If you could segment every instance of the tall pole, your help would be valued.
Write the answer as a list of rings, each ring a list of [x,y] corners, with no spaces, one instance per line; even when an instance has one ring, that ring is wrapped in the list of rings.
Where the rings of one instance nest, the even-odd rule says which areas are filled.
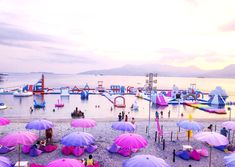
[[[149,73],[148,76],[148,89],[150,94],[149,105],[149,111],[148,124],[148,128],[147,132],[148,134],[147,135],[149,139],[150,137],[150,132],[149,134],[150,128],[150,117],[151,109],[152,95],[153,81],[154,74],[153,73]]]
[[[231,121],[231,108],[230,107],[226,108],[229,110],[229,121]]]

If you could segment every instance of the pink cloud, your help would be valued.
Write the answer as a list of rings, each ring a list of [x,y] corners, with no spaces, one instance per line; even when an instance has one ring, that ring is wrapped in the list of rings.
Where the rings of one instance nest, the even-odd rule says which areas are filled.
[[[232,21],[218,28],[222,31],[235,31],[235,20]]]

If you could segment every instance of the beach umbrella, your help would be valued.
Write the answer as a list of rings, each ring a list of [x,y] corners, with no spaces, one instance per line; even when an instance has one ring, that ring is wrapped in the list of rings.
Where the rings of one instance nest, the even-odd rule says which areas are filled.
[[[79,127],[83,128],[83,132],[84,130],[84,128],[90,128],[96,126],[96,122],[94,120],[90,119],[83,118],[81,119],[75,119],[71,121],[71,126],[74,127]]]
[[[235,165],[235,154],[231,154],[229,155],[224,157],[224,162],[225,160],[226,167],[234,167]]]
[[[0,117],[0,126],[2,126],[6,125],[10,123],[10,120],[6,119],[7,118]]]
[[[233,141],[234,135],[235,125],[235,121],[227,121],[222,123],[222,127],[224,127],[228,129],[229,129],[229,141],[230,139],[230,130],[233,130],[232,143]]]
[[[229,143],[228,139],[224,136],[218,133],[214,132],[201,132],[199,133],[195,135],[194,134],[194,138],[200,141],[208,143],[210,146],[209,167],[211,167],[211,159],[212,147],[214,146],[227,145]]]
[[[20,161],[20,145],[32,145],[38,138],[39,137],[35,134],[31,132],[25,131],[21,131],[19,132],[14,132],[7,135],[0,139],[0,144],[4,146],[18,146],[18,151],[19,153],[18,158],[19,163]],[[19,165],[20,167],[20,164]]]
[[[45,120],[34,120],[26,124],[25,128],[28,129],[41,130],[45,130],[53,127],[53,123],[51,121]]]
[[[160,158],[158,158],[152,155],[137,155],[133,157],[126,161],[124,161],[122,167],[145,167],[143,166],[150,167],[171,167],[165,162],[166,161]]]
[[[51,162],[46,166],[49,167],[85,167],[84,163],[83,165],[81,161],[75,159],[67,158],[61,158],[63,159],[58,159]]]
[[[135,131],[136,128],[135,125],[131,124],[133,123],[127,122],[116,122],[112,124],[112,129],[122,131],[127,131],[131,132]]]
[[[95,142],[95,138],[91,134],[83,132],[73,132],[65,136],[61,139],[61,144],[65,145],[66,146],[87,146],[93,144]]]
[[[125,133],[127,134],[122,134],[117,137],[114,142],[116,142],[114,143],[122,148],[133,149],[137,149],[145,147],[148,143],[146,139],[140,135],[131,133]]]
[[[40,137],[40,132],[41,130],[45,130],[53,127],[54,126],[52,122],[47,120],[43,120],[45,119],[41,120],[34,120],[26,124],[25,128],[27,129],[31,129],[32,131],[32,129],[37,130],[39,130],[39,139]]]
[[[227,121],[222,123],[222,127],[224,127],[228,129],[235,130],[235,121]]]
[[[194,121],[188,120],[183,120],[185,121],[181,121],[177,123],[177,126],[186,130],[200,131],[201,130],[204,128],[200,123]]]
[[[0,166],[3,167],[11,167],[12,165],[11,160],[10,162],[9,158],[2,156],[0,156]]]

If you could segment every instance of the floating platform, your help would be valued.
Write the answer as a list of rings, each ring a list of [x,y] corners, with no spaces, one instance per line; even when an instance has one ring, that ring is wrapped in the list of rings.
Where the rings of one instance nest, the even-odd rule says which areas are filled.
[[[184,104],[188,106],[202,110],[210,113],[222,114],[226,114],[226,112],[224,108],[217,108],[207,105],[203,104],[193,103],[185,102]]]

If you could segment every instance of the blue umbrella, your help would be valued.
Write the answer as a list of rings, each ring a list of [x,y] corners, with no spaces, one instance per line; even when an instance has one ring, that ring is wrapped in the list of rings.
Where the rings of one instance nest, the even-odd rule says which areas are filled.
[[[90,145],[94,143],[95,139],[91,134],[84,132],[74,132],[72,133],[71,133],[65,136],[61,139],[61,144],[65,145],[66,146],[86,146]]]
[[[136,128],[135,125],[131,124],[133,123],[127,122],[116,122],[112,124],[112,129],[116,130],[125,131],[131,132],[135,131]]]
[[[11,167],[12,165],[11,160],[10,162],[9,158],[2,156],[0,156],[0,166],[3,167]]]
[[[45,130],[53,127],[53,123],[51,121],[45,120],[35,120],[30,122],[26,125],[26,127],[24,128],[28,129],[43,130]]]
[[[234,167],[235,165],[235,154],[231,154],[229,155],[224,157],[225,163],[227,167]]]
[[[199,131],[203,129],[203,126],[197,122],[189,120],[183,120],[185,121],[181,121],[177,123],[177,127],[178,126],[186,130],[188,130]]]
[[[132,158],[131,158],[123,163],[122,167],[144,167],[142,166],[151,167],[170,167],[163,159],[155,157],[156,156],[148,155],[137,155]]]

